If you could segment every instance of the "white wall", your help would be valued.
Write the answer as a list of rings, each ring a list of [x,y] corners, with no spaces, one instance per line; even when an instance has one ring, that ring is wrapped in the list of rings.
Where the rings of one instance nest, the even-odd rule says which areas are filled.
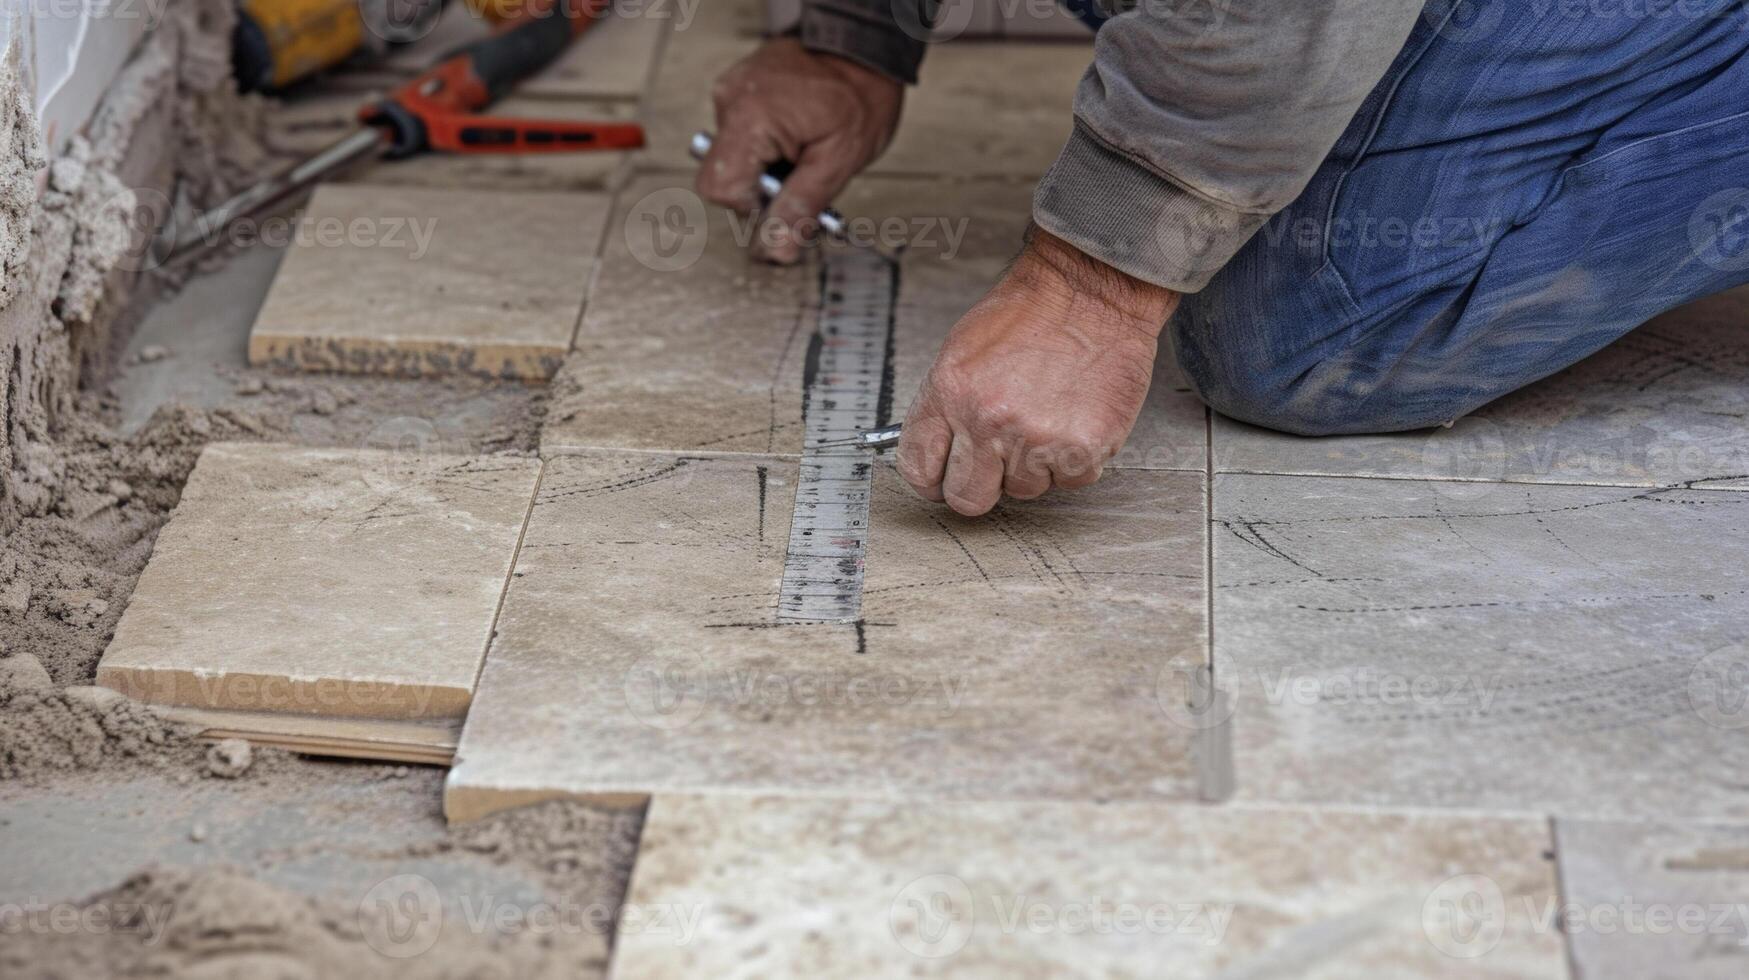
[[[23,45],[21,57],[50,155],[58,154],[70,137],[85,125],[109,84],[140,38],[157,23],[168,0],[0,0],[8,14],[0,20],[0,51],[9,51],[13,42]]]

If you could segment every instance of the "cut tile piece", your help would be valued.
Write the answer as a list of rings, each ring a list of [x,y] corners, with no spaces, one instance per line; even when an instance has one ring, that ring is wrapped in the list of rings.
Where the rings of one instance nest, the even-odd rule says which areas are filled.
[[[1199,473],[1138,472],[1070,496],[1002,506],[983,520],[966,520],[916,498],[888,466],[876,467],[861,622],[853,624],[780,624],[775,617],[799,463],[748,456],[700,457],[566,455],[549,461],[499,627],[446,792],[446,811],[454,821],[555,794],[633,803],[653,792],[705,790],[940,798],[1195,798],[1198,791],[1190,727],[1174,723],[1155,701],[1158,679],[1167,668],[1189,670],[1205,662],[1203,483]]]
[[[1559,901],[1545,821],[1240,809],[1158,804],[1000,803],[910,805],[856,800],[659,796],[651,804],[625,908],[669,916],[625,918],[615,944],[615,973],[621,977],[900,976],[1042,977],[1565,977],[1562,937],[1523,913]]]
[[[628,151],[589,151],[568,153],[508,155],[490,154],[426,154],[400,160],[381,160],[356,167],[331,178],[331,182],[387,184],[402,187],[552,191],[612,190],[620,184],[633,154]],[[365,92],[323,92],[295,95],[275,107],[268,136],[276,151],[307,156],[354,131],[360,106],[383,94],[381,89]],[[636,103],[620,100],[548,100],[511,96],[494,105],[493,113],[509,116],[575,121],[633,121],[636,116]]]
[[[803,366],[818,300],[818,269],[779,269],[749,261],[743,221],[716,208],[700,208],[687,180],[661,176],[637,181],[624,193],[605,245],[602,268],[577,336],[577,352],[562,369],[542,437],[543,454],[599,448],[768,453],[800,452]],[[1030,210],[1030,188],[1015,182],[864,178],[838,199],[863,242],[904,249],[894,331],[894,415],[901,420],[948,330],[997,280],[1017,250]],[[1205,409],[1183,384],[1170,357],[1162,355],[1148,405],[1117,465],[1144,468],[1203,469],[1206,456]],[[699,227],[697,234],[670,234],[661,216],[672,206],[688,214],[682,227]],[[911,216],[883,230],[866,216]]]
[[[1749,428],[1743,424],[1743,392],[1749,384],[1749,288],[1704,299],[1657,318],[1580,364],[1490,404],[1448,429],[1394,435],[1304,439],[1260,429],[1217,416],[1214,431],[1215,463],[1223,471],[1491,480],[1631,486],[1671,486],[1690,482],[1710,488],[1749,489]]]
[[[331,720],[342,736],[354,719],[420,724],[432,732],[404,740],[415,744],[445,737],[465,714],[539,473],[539,461],[512,457],[423,456],[376,451],[308,449],[281,445],[216,444],[205,449],[143,575],[98,670],[98,682],[153,704]],[[293,724],[306,737],[331,731]]]
[[[932,45],[893,141],[868,172],[872,174],[928,174],[955,177],[1008,176],[1038,179],[1055,159],[1073,128],[1072,105],[1078,82],[1093,59],[1090,34],[1084,43],[960,42]],[[761,16],[759,0],[714,0],[701,6],[690,27],[673,31],[664,49],[649,94],[646,115],[650,145],[641,160],[647,168],[689,171],[697,167],[687,153],[691,133],[715,128],[710,89],[719,74],[758,47]]]
[[[357,185],[328,185],[318,188],[299,222],[301,233],[282,263],[254,326],[249,343],[249,363],[302,369],[422,376],[466,373],[483,377],[544,380],[554,373],[570,344],[588,286],[610,200],[601,195],[477,191],[464,192]]]
[[[1579,976],[1636,978],[1679,977],[1689,980],[1733,980],[1749,975],[1749,825],[1656,822],[1628,823],[1560,820],[1555,827],[1566,912],[1576,920],[1567,928]]]
[[[1708,707],[1749,696],[1739,675],[1749,604],[1739,558],[1749,546],[1749,496],[1740,492],[1459,483],[1222,474],[1215,483],[1215,664],[1235,713],[1234,759],[1240,800],[1483,808],[1598,816],[1749,817],[1749,745],[1741,719]]]

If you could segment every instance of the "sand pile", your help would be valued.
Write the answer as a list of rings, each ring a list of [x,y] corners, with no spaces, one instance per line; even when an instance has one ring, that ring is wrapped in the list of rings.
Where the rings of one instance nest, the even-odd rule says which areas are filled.
[[[23,911],[0,948],[0,976],[293,977],[569,978],[599,974],[606,966],[607,935],[590,931],[502,929],[469,923],[456,901],[413,874],[390,878],[359,899],[316,899],[256,880],[239,869],[221,866],[199,869],[152,866],[85,900]],[[637,813],[597,811],[575,802],[554,801],[457,829],[443,842],[412,847],[398,856],[409,860],[450,848],[485,856],[489,862],[536,868],[548,879],[546,900],[584,905],[622,895],[641,819]],[[421,888],[401,889],[402,878],[424,883]]]

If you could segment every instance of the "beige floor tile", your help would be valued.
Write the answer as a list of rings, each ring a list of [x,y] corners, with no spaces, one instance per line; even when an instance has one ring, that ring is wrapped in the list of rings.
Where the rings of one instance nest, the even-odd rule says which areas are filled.
[[[801,451],[802,370],[817,297],[818,268],[776,269],[750,261],[743,247],[749,233],[743,220],[700,205],[683,179],[652,177],[635,182],[624,194],[607,236],[602,267],[575,346],[554,387],[554,400],[542,438],[543,453],[563,453],[592,447],[790,453]],[[895,311],[894,418],[902,419],[950,327],[990,288],[1016,252],[1029,214],[1030,190],[1019,182],[865,178],[854,184],[840,201],[860,242],[889,248],[905,245],[898,306]],[[1183,383],[1170,356],[1161,356],[1149,403],[1117,464],[1140,469],[1203,469],[1206,455],[1205,409]]]
[[[1555,826],[1564,901],[1561,911],[1568,920],[1575,968],[1582,977],[1683,978],[1687,980],[1729,980],[1749,975],[1749,825],[1657,822],[1635,823],[1557,821]]]
[[[1667,486],[1693,482],[1712,488],[1749,489],[1749,427],[1744,427],[1744,390],[1749,381],[1749,290],[1739,290],[1703,300],[1658,318],[1580,364],[1489,405],[1449,429],[1383,436],[1300,439],[1217,417],[1214,430],[1216,468],[1228,471],[1471,479],[1634,486]]]
[[[965,40],[933,46],[920,71],[920,84],[907,94],[907,109],[892,144],[870,173],[1039,178],[1054,160],[1072,128],[1071,108],[1077,83],[1092,59],[1090,38],[1085,42],[992,42]],[[693,170],[686,141],[696,130],[716,128],[709,94],[714,78],[759,45],[760,6],[757,0],[717,0],[703,5],[690,28],[674,30],[664,49],[649,96],[646,116],[651,145],[640,161],[647,168]]]
[[[446,798],[452,820],[555,794],[634,802],[653,792],[704,790],[945,798],[1186,798],[1198,794],[1191,727],[1176,723],[1154,698],[1163,672],[1202,664],[1204,645],[1203,489],[1200,473],[1134,472],[1076,495],[1002,507],[984,520],[966,520],[916,498],[887,467],[877,467],[861,624],[781,625],[775,617],[798,469],[793,459],[564,455],[550,461]]]
[[[552,191],[594,191],[615,189],[623,180],[633,154],[625,151],[591,151],[587,152],[514,155],[465,155],[433,153],[400,160],[384,160],[361,165],[334,177],[332,182],[390,184],[404,187]],[[311,154],[349,134],[357,125],[357,110],[372,97],[363,91],[326,92],[294,96],[275,109],[269,134],[271,144],[287,154]],[[507,116],[575,121],[635,121],[637,103],[625,100],[575,99],[555,100],[509,96],[491,111]]]
[[[1731,707],[1743,705],[1749,599],[1739,560],[1749,542],[1749,497],[1740,492],[1430,482],[1227,474],[1215,478],[1215,674],[1231,696],[1238,798],[1251,800],[1504,809],[1599,817],[1748,816],[1749,714]]]
[[[322,717],[453,723],[465,715],[538,475],[539,461],[512,457],[450,457],[270,445],[217,444],[206,448],[170,521],[159,534],[152,557],[98,669],[98,682],[150,703]]]
[[[1158,804],[1008,803],[910,805],[852,800],[659,796],[652,803],[616,944],[617,977],[865,977],[869,976],[1038,977],[1565,977],[1561,935],[1522,913],[1557,900],[1557,885],[1544,821],[1239,809]]]
[[[584,194],[463,192],[362,185],[321,186],[302,215],[299,236],[282,263],[250,335],[249,362],[302,369],[423,376],[466,373],[486,377],[543,380],[553,375],[569,346],[595,264],[608,198]]]

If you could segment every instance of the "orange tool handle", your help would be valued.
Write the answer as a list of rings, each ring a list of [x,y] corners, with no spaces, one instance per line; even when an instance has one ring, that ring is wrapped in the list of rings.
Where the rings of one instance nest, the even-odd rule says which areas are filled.
[[[611,0],[529,1],[492,36],[464,46],[381,101],[362,110],[361,117],[366,123],[388,130],[391,138],[386,156],[403,157],[430,150],[459,153],[535,153],[603,149],[632,149],[644,145],[643,128],[635,123],[532,120],[485,117],[475,114],[557,59],[573,41],[606,12]]]

